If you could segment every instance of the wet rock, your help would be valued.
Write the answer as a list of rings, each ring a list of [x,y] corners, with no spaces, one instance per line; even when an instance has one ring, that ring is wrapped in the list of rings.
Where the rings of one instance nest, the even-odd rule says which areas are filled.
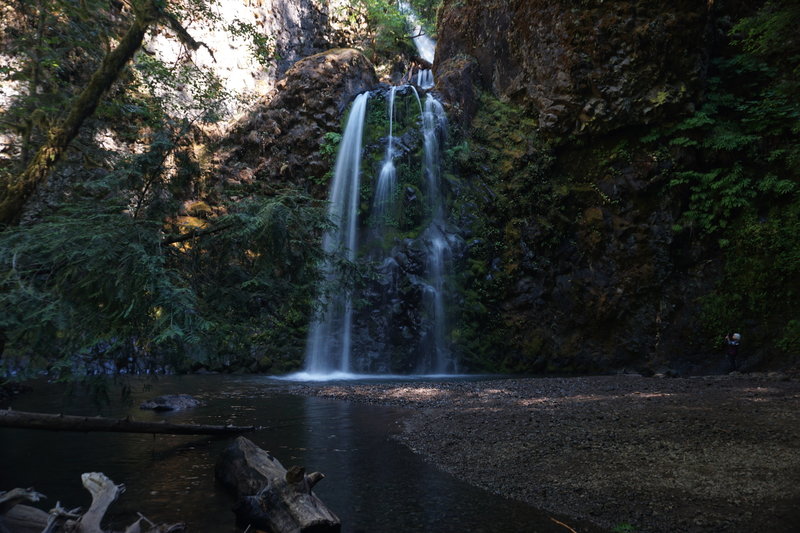
[[[188,409],[198,407],[203,405],[200,401],[189,395],[183,394],[177,394],[175,395],[168,395],[160,396],[148,401],[143,402],[140,406],[140,409],[160,411],[167,411]]]

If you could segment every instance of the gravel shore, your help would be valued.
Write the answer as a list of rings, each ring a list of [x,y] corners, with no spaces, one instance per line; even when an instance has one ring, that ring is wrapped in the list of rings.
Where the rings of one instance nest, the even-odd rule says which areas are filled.
[[[400,437],[407,446],[445,470],[487,490],[528,503],[544,511],[588,521],[609,529],[630,523],[638,533],[716,532],[737,533],[787,533],[800,531],[800,383],[780,374],[663,379],[623,375],[617,376],[368,384],[303,385],[294,392],[353,401],[409,407]]]

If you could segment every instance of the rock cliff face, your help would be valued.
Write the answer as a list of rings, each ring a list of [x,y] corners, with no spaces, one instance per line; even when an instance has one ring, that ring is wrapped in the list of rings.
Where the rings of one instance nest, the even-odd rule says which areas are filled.
[[[577,3],[571,0],[510,2],[492,0],[485,2],[452,0],[444,3],[439,22],[439,38],[435,68],[441,89],[451,101],[460,102],[468,113],[474,111],[474,101],[469,94],[472,89],[460,73],[470,70],[473,83],[521,106],[538,118],[541,127],[560,133],[588,131],[602,132],[629,124],[649,123],[690,107],[702,89],[708,60],[707,47],[713,2],[683,1],[585,1]]]
[[[340,122],[344,111],[355,95],[373,88],[378,82],[373,65],[359,51],[352,49],[335,49],[300,60],[291,67],[269,95],[232,129],[227,141],[229,145],[223,158],[226,171],[233,181],[251,182],[256,177],[262,182],[287,182],[312,184],[330,170],[330,163],[318,153],[324,136],[328,132],[340,133]]]
[[[675,229],[686,197],[669,183],[675,161],[693,156],[680,149],[661,159],[638,142],[650,128],[687,116],[702,99],[708,67],[722,21],[719,2],[604,1],[532,0],[521,2],[446,0],[439,17],[439,41],[434,69],[438,88],[461,118],[466,149],[455,157],[454,172],[473,192],[463,194],[460,209],[471,256],[463,267],[464,298],[458,342],[469,365],[520,371],[564,370],[605,371],[632,368],[651,371],[669,367],[683,371],[721,371],[727,368],[711,337],[702,330],[700,301],[716,283],[720,270],[719,251],[712,243],[695,241]]]

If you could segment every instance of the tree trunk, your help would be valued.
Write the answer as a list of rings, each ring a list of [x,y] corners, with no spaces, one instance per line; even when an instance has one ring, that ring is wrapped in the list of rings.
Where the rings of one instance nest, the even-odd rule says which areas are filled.
[[[232,435],[259,430],[257,426],[212,425],[198,424],[172,424],[164,422],[150,422],[136,421],[130,418],[118,419],[98,417],[71,416],[67,415],[37,413],[7,410],[0,410],[0,427],[7,427],[25,429],[35,429],[57,431],[76,431],[85,432],[96,431],[109,432],[152,433],[182,435]]]
[[[18,221],[25,203],[39,185],[45,182],[51,170],[65,152],[70,142],[74,139],[85,119],[93,114],[103,95],[115,82],[126,65],[140,47],[149,26],[158,19],[159,12],[153,0],[139,0],[133,2],[135,17],[132,24],[115,49],[108,54],[92,76],[88,84],[73,103],[66,119],[48,132],[48,140],[37,152],[20,175],[0,191],[0,224],[10,224]]]
[[[317,533],[340,532],[341,522],[312,491],[313,486],[325,476],[317,472],[307,475],[302,467],[292,467],[288,471],[270,454],[243,437],[239,437],[223,453],[217,463],[215,473],[217,479],[236,494],[239,499],[235,509],[240,527],[252,526],[257,529],[273,533]]]

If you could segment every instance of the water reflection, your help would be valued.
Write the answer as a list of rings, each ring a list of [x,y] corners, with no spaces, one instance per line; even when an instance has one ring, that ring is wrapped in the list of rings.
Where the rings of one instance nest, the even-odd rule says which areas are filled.
[[[316,494],[342,519],[344,532],[421,531],[432,532],[467,531],[476,532],[535,531],[564,533],[548,517],[526,506],[484,492],[430,466],[390,437],[403,411],[311,397],[295,397],[276,392],[275,381],[254,377],[192,376],[133,383],[128,402],[111,392],[111,402],[101,409],[103,416],[133,416],[144,421],[167,418],[170,422],[253,424],[269,427],[247,436],[259,446],[273,453],[287,468],[297,463],[327,475],[315,488]],[[128,489],[111,508],[112,526],[122,530],[141,512],[156,522],[186,521],[195,532],[235,532],[232,500],[215,485],[212,470],[217,457],[229,439],[158,435],[60,433],[0,429],[0,490],[31,486],[48,495],[47,506],[59,499],[65,507],[88,506],[91,499],[80,483],[80,473],[100,470]],[[94,415],[99,412],[87,395],[64,396],[63,387],[50,386],[19,398],[14,409]],[[137,409],[140,402],[160,394],[189,393],[207,404],[191,411],[163,415]]]

